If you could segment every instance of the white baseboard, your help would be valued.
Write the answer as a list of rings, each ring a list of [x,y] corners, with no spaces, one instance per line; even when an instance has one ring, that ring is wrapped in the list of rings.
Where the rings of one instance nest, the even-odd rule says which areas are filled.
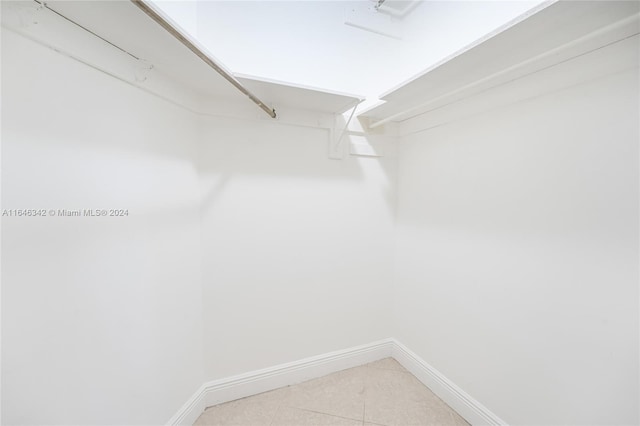
[[[426,386],[451,407],[466,420],[473,425],[507,425],[507,423],[461,389],[446,377],[401,343],[392,338],[393,344],[392,356]]]
[[[393,339],[386,339],[368,344],[328,353],[321,355],[300,360],[205,383],[191,397],[169,421],[168,425],[192,425],[207,407],[294,384],[392,356],[394,344]]]
[[[395,339],[386,339],[368,344],[329,353],[209,382],[202,385],[171,419],[168,425],[192,425],[207,407],[294,384],[392,356],[439,397],[473,425],[507,425],[505,422],[465,392],[417,355]]]

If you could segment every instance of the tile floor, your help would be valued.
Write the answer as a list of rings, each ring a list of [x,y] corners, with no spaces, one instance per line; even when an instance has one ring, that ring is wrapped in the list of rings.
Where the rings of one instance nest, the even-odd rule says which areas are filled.
[[[378,425],[391,426],[427,425],[464,426],[468,423],[391,357],[365,365],[349,369],[319,378],[208,408],[197,420],[195,425],[276,426],[374,426]]]

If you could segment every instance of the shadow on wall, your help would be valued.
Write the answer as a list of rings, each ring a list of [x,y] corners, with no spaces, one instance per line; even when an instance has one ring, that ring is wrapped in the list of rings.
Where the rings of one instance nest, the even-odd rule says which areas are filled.
[[[198,166],[201,178],[202,208],[204,212],[212,208],[228,187],[244,187],[243,194],[258,203],[262,202],[273,205],[288,200],[297,200],[306,204],[327,203],[332,206],[348,200],[341,198],[358,186],[362,192],[352,194],[356,197],[366,195],[372,197],[377,189],[379,198],[386,202],[389,213],[394,211],[393,187],[395,162],[395,148],[388,140],[378,143],[384,145],[385,155],[380,157],[357,157],[349,155],[350,135],[345,135],[341,142],[347,153],[342,160],[329,159],[328,154],[330,133],[328,129],[305,127],[258,120],[252,121],[226,118],[208,117],[201,120],[201,142]],[[344,125],[344,117],[340,116],[341,122],[336,127],[341,130]]]

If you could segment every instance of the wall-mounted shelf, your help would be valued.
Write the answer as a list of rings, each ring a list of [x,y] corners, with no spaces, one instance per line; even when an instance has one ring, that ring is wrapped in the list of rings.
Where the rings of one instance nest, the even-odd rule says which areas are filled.
[[[92,1],[88,2],[51,0],[47,2],[48,9],[34,1],[2,2],[2,22],[3,26],[125,81],[137,85],[195,109],[201,102],[245,103],[245,96],[195,54],[130,1]],[[265,104],[325,113],[343,113],[360,101],[362,97],[313,88],[292,85],[256,77],[238,76],[244,86],[255,92]],[[198,48],[211,57],[216,58],[206,48],[194,41]],[[65,17],[81,25],[83,29],[69,21]]]
[[[624,1],[561,1],[550,4],[545,4],[509,23],[470,46],[441,61],[407,82],[381,96],[384,103],[361,113],[361,117],[367,117],[373,128],[390,121],[399,122],[430,112],[472,96],[536,73],[640,33],[639,22],[640,3]]]
[[[258,77],[239,74],[235,74],[236,78],[246,87],[258,96],[264,99],[268,99],[276,108],[280,107],[284,107],[292,109],[300,109],[332,114],[340,114],[345,112],[352,108],[364,99],[364,96],[343,93],[310,87],[309,86],[297,85]]]

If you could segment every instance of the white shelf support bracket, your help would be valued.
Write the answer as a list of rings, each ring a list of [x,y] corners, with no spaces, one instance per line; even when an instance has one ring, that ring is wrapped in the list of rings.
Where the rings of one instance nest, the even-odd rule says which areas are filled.
[[[355,112],[360,102],[358,102],[353,108],[350,115],[343,128],[341,132],[338,135],[337,128],[338,115],[334,116],[334,123],[330,131],[329,146],[329,158],[332,159],[340,160],[344,159],[345,155],[345,151],[344,146],[347,145],[342,143],[344,137],[348,130],[349,125],[355,114]]]

